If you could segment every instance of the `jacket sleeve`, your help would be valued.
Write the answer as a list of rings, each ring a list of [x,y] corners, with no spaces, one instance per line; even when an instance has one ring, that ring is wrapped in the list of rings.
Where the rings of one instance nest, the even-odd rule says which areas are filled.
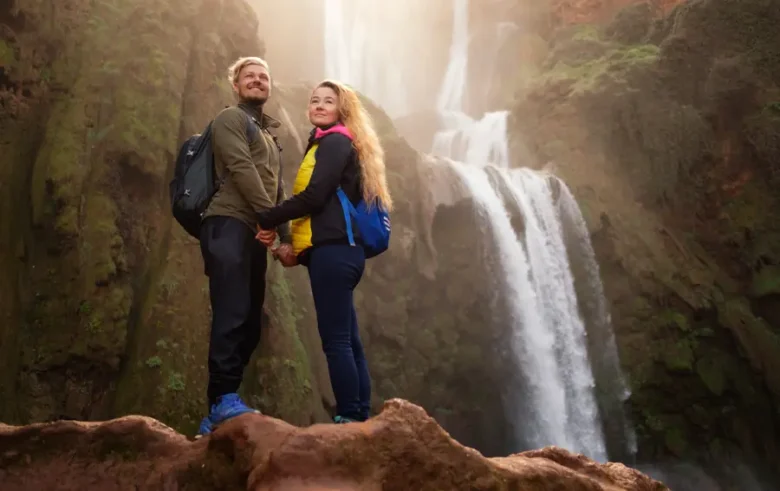
[[[338,189],[344,170],[353,150],[351,140],[343,134],[331,134],[322,139],[316,152],[316,162],[309,182],[304,190],[271,209],[258,214],[258,223],[264,229],[271,229],[284,222],[312,214],[322,208],[327,201]]]
[[[280,238],[280,242],[290,244],[292,243],[292,239],[289,221],[285,221],[277,227],[277,232]],[[276,205],[278,205],[286,200],[286,195],[283,183],[281,167],[281,159],[280,164],[278,180],[277,197]]]
[[[257,213],[272,207],[273,205],[263,184],[252,159],[247,138],[247,117],[241,110],[227,110],[221,112],[214,121],[212,128],[214,139],[214,151],[216,158],[223,162],[232,179],[243,198],[250,204],[253,210]]]

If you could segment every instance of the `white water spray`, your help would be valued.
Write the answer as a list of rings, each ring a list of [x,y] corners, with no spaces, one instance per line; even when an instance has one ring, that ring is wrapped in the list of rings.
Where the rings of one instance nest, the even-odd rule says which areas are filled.
[[[468,13],[468,0],[454,0],[454,18],[452,38],[452,43],[450,49],[450,59],[437,103],[437,109],[441,112],[451,111],[456,112],[462,111],[466,81],[468,77],[468,54],[469,36]]]
[[[346,3],[350,0],[329,0],[325,9],[325,76],[348,83],[376,102],[392,117],[401,117],[409,112],[409,104],[403,72],[386,66],[380,69],[368,60],[392,60],[397,56],[395,39],[392,32],[381,28],[387,21],[385,9],[377,8],[372,2],[362,1]]]
[[[581,315],[565,237],[564,224],[585,224],[582,216],[564,183],[553,176],[525,169],[510,169],[507,135],[507,111],[491,112],[476,120],[462,112],[468,62],[468,0],[454,0],[455,6],[450,66],[438,101],[444,128],[435,135],[432,153],[449,158],[473,197],[482,219],[487,237],[494,242],[502,275],[503,294],[508,298],[512,346],[520,376],[517,387],[509,387],[509,418],[517,423],[518,441],[529,447],[558,445],[601,461],[608,459],[606,445],[588,347],[586,325]],[[618,360],[608,320],[595,327],[609,332],[598,334],[612,343],[598,347],[607,353],[594,355]],[[576,254],[585,254],[587,263],[596,261],[588,241],[577,244]],[[522,216],[522,230],[515,230],[510,219],[511,214]],[[589,276],[588,281],[596,281],[601,302],[603,297],[596,264],[596,277]],[[559,206],[553,189],[565,197],[564,206]],[[613,363],[610,371],[620,373],[619,365]]]
[[[627,394],[620,370],[596,264],[582,215],[565,184],[553,176],[524,169],[510,169],[507,133],[507,110],[487,113],[477,120],[464,113],[469,64],[469,0],[453,0],[453,32],[449,62],[436,104],[444,127],[435,136],[431,153],[445,158],[474,201],[485,237],[495,245],[494,252],[501,267],[501,293],[508,301],[508,327],[518,380],[508,383],[507,417],[517,427],[517,449],[557,445],[602,461],[608,458],[601,416],[611,418],[623,409],[616,403],[602,415],[595,395],[596,373],[600,381],[622,401]],[[344,80],[374,99],[394,118],[409,112],[407,85],[398,79],[392,60],[397,59],[393,42],[370,28],[382,24],[382,11],[373,2],[359,1],[346,10],[344,0],[330,0],[326,12],[326,75]],[[590,295],[583,306],[576,287],[572,256],[580,269],[584,267]],[[589,333],[580,311],[594,312],[597,320]],[[451,200],[452,189],[441,187],[442,200]],[[522,226],[513,225],[515,216],[522,218]],[[634,451],[633,440],[629,437],[630,451]],[[347,16],[360,16],[359,22]]]

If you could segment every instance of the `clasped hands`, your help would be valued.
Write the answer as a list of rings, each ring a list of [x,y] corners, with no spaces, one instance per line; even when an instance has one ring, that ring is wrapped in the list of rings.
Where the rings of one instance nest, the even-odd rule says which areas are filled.
[[[296,256],[290,244],[283,243],[275,247],[273,245],[277,235],[275,230],[265,230],[257,226],[257,232],[255,239],[271,250],[273,256],[279,260],[285,268],[295,266],[298,264]]]

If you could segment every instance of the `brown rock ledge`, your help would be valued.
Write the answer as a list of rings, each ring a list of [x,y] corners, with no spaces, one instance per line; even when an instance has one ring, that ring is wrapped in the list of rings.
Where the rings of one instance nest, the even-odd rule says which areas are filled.
[[[250,490],[254,491],[395,490],[603,490],[662,491],[668,488],[637,471],[618,463],[599,464],[554,446],[501,458],[487,458],[453,440],[423,409],[404,400],[389,400],[379,415],[367,422],[344,425],[318,424],[303,429],[264,415],[246,415],[230,420],[209,437],[192,441],[154,419],[133,415],[105,422],[63,421],[19,427],[0,425],[0,487],[1,491],[96,490]]]

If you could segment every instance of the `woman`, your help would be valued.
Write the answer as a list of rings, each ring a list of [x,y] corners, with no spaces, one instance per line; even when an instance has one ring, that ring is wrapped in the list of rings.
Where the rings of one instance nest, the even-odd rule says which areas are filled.
[[[345,215],[337,194],[340,187],[354,206],[362,199],[367,203],[378,201],[389,211],[393,205],[386,181],[384,154],[369,116],[353,90],[335,81],[323,81],[313,90],[308,109],[309,120],[314,125],[306,152],[293,186],[293,196],[275,207],[258,215],[259,232],[257,237],[267,245],[273,242],[273,229],[290,219],[293,238],[292,250],[280,246],[275,253],[285,266],[305,265],[308,269],[320,336],[328,364],[330,379],[337,403],[336,423],[368,420],[370,405],[370,377],[359,334],[352,293],[360,280],[364,269],[365,257],[357,227],[352,227],[358,246],[351,246],[348,238]]]

